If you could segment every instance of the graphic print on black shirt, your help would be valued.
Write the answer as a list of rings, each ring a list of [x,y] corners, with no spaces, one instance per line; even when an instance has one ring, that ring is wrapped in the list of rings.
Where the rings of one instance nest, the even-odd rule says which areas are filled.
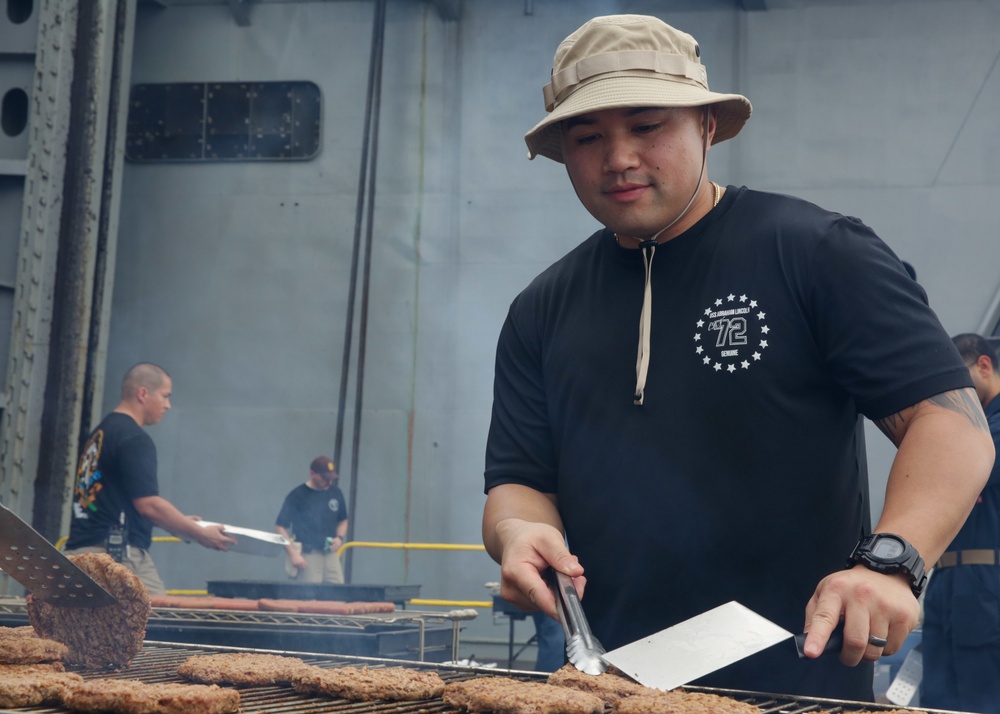
[[[97,508],[95,502],[97,495],[102,488],[101,473],[98,468],[104,434],[103,430],[98,429],[89,438],[81,456],[78,470],[75,490],[74,517],[81,518],[88,518],[88,512],[95,512]]]
[[[702,363],[716,372],[724,371],[730,373],[750,369],[753,364],[761,360],[768,345],[767,336],[770,330],[766,322],[766,314],[756,300],[745,294],[730,293],[724,298],[718,298],[704,310],[704,318],[697,321],[694,335],[695,351],[701,358]]]

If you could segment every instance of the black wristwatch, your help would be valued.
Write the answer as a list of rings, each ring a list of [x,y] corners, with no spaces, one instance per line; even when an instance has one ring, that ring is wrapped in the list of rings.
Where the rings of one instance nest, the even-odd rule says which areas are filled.
[[[856,546],[848,559],[846,567],[850,568],[859,563],[874,571],[885,574],[904,574],[908,576],[914,596],[919,597],[927,581],[923,560],[913,546],[901,536],[887,533],[874,533],[861,539]]]

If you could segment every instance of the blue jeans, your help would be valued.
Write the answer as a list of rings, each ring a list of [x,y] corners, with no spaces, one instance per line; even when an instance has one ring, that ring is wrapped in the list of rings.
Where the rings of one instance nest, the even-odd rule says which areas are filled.
[[[564,633],[561,624],[544,613],[536,612],[531,614],[536,628],[537,646],[537,657],[535,670],[542,672],[552,672],[562,667],[566,662]]]

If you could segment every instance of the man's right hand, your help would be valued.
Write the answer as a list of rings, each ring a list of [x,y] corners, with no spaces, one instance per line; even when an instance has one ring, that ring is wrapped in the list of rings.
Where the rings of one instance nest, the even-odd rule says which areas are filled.
[[[498,538],[503,544],[503,554],[501,564],[501,597],[526,611],[539,610],[554,618],[558,618],[554,593],[542,574],[551,567],[573,578],[578,592],[582,598],[586,581],[583,570],[576,557],[569,552],[561,532],[551,525],[512,518],[508,518],[497,523],[496,531]]]
[[[308,563],[304,557],[300,554],[296,552],[295,554],[289,556],[289,561],[293,567],[300,571],[302,571],[308,568]]]
[[[483,517],[483,538],[487,551],[501,566],[501,597],[526,611],[539,610],[556,619],[555,594],[541,575],[551,567],[573,578],[578,592],[582,598],[585,581],[582,567],[576,557],[567,549],[555,494],[546,494],[519,484],[503,484],[489,490]]]

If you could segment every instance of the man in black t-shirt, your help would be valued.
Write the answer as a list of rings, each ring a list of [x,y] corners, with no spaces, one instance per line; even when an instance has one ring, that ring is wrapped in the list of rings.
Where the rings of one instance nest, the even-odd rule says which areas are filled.
[[[139,576],[151,594],[165,594],[165,588],[149,553],[154,525],[185,539],[193,540],[208,548],[224,550],[237,541],[222,531],[222,525],[199,526],[197,516],[186,516],[158,493],[156,447],[143,427],[158,423],[170,408],[172,379],[161,367],[150,363],[138,363],[127,372],[122,383],[120,403],[91,433],[82,451],[78,467],[69,536],[64,548],[67,555],[89,552],[107,552],[131,569]]]
[[[285,498],[276,521],[275,531],[289,538],[294,535],[295,541],[287,547],[289,575],[299,582],[318,583],[344,583],[344,576],[338,550],[346,541],[349,523],[346,500],[337,483],[339,475],[331,458],[320,455],[311,461],[308,480],[294,489]]]
[[[993,444],[969,374],[918,286],[892,251],[864,223],[794,198],[715,183],[707,177],[708,148],[738,134],[752,110],[745,96],[711,92],[696,39],[651,16],[616,15],[591,19],[559,45],[543,95],[548,115],[525,135],[529,153],[563,163],[580,202],[604,226],[536,278],[512,303],[498,341],[492,418],[486,452],[483,536],[488,551],[501,565],[501,595],[520,607],[555,614],[555,600],[542,575],[550,566],[575,579],[592,629],[607,649],[619,647],[734,599],[794,632],[809,631],[802,660],[788,643],[775,646],[695,682],[716,687],[871,700],[873,661],[897,651],[918,619],[924,560],[933,563],[958,531],[986,481],[993,462]],[[869,540],[858,415],[871,418],[899,449],[889,474],[885,506]],[[839,657],[820,654],[840,621],[845,639]]]

